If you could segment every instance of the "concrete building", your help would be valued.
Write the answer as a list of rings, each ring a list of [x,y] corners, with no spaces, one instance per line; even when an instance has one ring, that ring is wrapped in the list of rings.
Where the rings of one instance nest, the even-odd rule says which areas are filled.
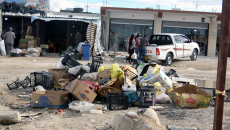
[[[105,7],[101,7],[102,23],[102,43],[106,50],[126,51],[127,45],[128,37],[130,37],[132,33],[141,33],[142,35],[146,34],[149,38],[151,34],[164,33],[178,33],[186,35],[189,38],[199,44],[201,51],[201,55],[205,55],[211,57],[215,57],[216,53],[217,34],[218,30],[218,24],[220,24],[220,13],[200,12],[189,11],[171,10],[165,10],[145,9],[127,8]]]

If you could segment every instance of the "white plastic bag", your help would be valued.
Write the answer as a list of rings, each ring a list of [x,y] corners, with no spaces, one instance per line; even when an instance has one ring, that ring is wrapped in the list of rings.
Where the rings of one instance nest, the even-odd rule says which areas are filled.
[[[62,62],[61,62],[64,58],[65,57],[61,57],[56,63],[53,68],[55,69],[56,67],[58,69],[63,68]]]
[[[80,71],[81,67],[82,66],[75,66],[77,67],[69,68],[68,73],[75,75]]]
[[[87,72],[91,71],[90,70],[89,66],[82,66],[83,69]]]
[[[125,91],[136,91],[136,85],[134,84],[124,84],[126,85],[122,86],[122,90]]]
[[[78,52],[82,51],[82,45],[86,43],[83,42],[80,42],[77,47],[77,51],[80,51]]]
[[[94,114],[102,114],[102,110],[97,110],[93,109],[89,111],[91,112],[89,113]]]
[[[96,73],[87,73],[83,75],[81,79],[83,79],[83,80],[89,77],[90,78],[95,81],[96,81],[98,72],[94,72]]]
[[[91,110],[94,109],[101,108],[104,106],[100,105],[95,105],[91,103],[84,101],[83,101],[77,100],[79,101],[74,101],[69,104],[69,109],[77,111],[80,111],[82,114],[82,112],[86,112]]]
[[[6,56],[4,55],[6,55],[6,51],[4,41],[3,39],[1,42],[0,40],[0,48],[2,55]]]
[[[42,86],[39,86],[35,87],[35,90],[38,91],[45,91],[47,90],[42,87]]]
[[[137,54],[134,52],[131,57],[133,59],[137,59]]]

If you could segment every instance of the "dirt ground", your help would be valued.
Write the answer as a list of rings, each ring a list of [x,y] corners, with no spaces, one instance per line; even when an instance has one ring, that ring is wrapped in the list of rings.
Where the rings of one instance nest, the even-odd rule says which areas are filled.
[[[29,89],[26,90],[21,88],[19,89],[10,91],[7,87],[6,83],[11,83],[17,79],[18,77],[22,80],[32,72],[39,71],[47,71],[54,66],[59,57],[57,54],[49,54],[44,57],[22,57],[18,58],[6,57],[0,56],[0,92],[3,92],[3,95],[0,95],[0,111],[15,110],[21,113],[27,112],[28,113],[32,113],[41,112],[42,114],[37,116],[25,118],[24,117],[22,122],[9,126],[13,130],[62,130],[66,129],[87,130],[89,129],[94,130],[103,130],[110,129],[113,122],[113,119],[116,114],[124,114],[129,111],[136,111],[141,108],[131,107],[127,110],[117,111],[111,111],[104,113],[100,115],[95,115],[88,113],[81,113],[70,110],[67,108],[63,109],[64,112],[59,115],[55,114],[56,109],[50,109],[46,111],[40,108],[33,108],[29,107],[26,109],[11,109],[10,106],[15,105],[21,105],[30,102],[30,98],[20,98],[17,96],[24,92],[31,94],[31,90]],[[214,113],[214,107],[210,107],[206,109],[184,109],[178,108],[171,104],[166,105],[162,104],[165,109],[164,111],[157,111],[158,116],[162,124],[179,127],[197,127],[203,130],[212,130],[213,121]],[[178,75],[181,77],[199,79],[203,79],[216,80],[218,59],[217,58],[199,57],[196,61],[192,61],[191,62],[189,58],[185,58],[174,60],[174,63],[170,66],[164,67],[167,73],[171,68],[176,70]],[[228,130],[230,126],[230,103],[225,102],[224,111],[223,130]],[[229,61],[227,71],[226,82],[230,84],[230,63]],[[112,64],[112,62],[107,62],[102,65],[109,66]],[[119,63],[118,62],[119,66],[128,65],[127,63]],[[4,125],[0,125],[0,130],[8,126]],[[79,61],[83,64],[87,64],[89,61]]]

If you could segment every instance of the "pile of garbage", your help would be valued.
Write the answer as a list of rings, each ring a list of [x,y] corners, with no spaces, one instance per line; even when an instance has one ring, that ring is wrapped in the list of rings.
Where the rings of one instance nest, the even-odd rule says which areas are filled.
[[[19,49],[17,48],[10,51],[10,56],[13,57],[25,57],[27,55],[29,57],[38,57],[42,55],[40,54],[45,55],[47,54],[41,53],[42,51],[43,50],[39,47],[35,47],[37,48],[31,48],[23,49]]]
[[[137,69],[127,65],[123,66],[119,66],[117,63],[113,64],[109,67],[101,65],[103,61],[102,57],[93,57],[92,62],[85,65],[83,65],[77,61],[70,55],[65,55],[65,57],[60,58],[55,65],[54,68],[49,69],[48,71],[33,72],[23,80],[18,79],[14,82],[7,85],[10,90],[17,89],[21,86],[24,88],[33,88],[30,105],[33,107],[44,107],[61,109],[60,108],[68,107],[73,110],[83,112],[88,111],[92,113],[100,114],[109,110],[126,110],[131,106],[135,106],[147,108],[156,104],[156,103],[163,104],[173,103],[179,107],[202,108],[207,108],[211,99],[212,95],[211,95],[195,85],[194,81],[183,78],[179,78],[175,70],[171,69],[169,72],[165,73],[164,67],[155,63],[140,64]],[[28,52],[32,52],[32,50]]]

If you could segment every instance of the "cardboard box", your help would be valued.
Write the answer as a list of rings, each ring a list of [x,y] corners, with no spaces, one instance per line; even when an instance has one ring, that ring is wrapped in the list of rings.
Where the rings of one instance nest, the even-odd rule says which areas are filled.
[[[167,88],[168,89],[172,89],[172,81],[164,72],[160,70],[160,73],[159,73],[150,80],[146,82],[150,84],[153,84],[157,82],[159,82],[162,86],[163,87]]]
[[[176,77],[172,77],[172,81],[174,81],[181,84],[181,86],[188,85],[186,84],[196,85],[195,79],[191,79]]]
[[[110,80],[109,80],[106,85],[104,86],[108,85],[106,86],[110,86],[113,87],[122,91],[122,85],[123,87],[122,81],[118,78],[114,78]]]
[[[70,74],[68,74],[68,70],[58,69],[49,69],[48,72],[53,74],[53,78],[54,82],[58,83],[59,79],[69,79],[70,78]]]
[[[105,70],[103,71],[99,73],[98,73],[96,81],[100,84],[105,82],[109,80],[111,76],[111,71],[109,70]]]
[[[106,93],[108,92],[109,93],[121,93],[122,91],[122,83],[119,78],[114,78],[110,80],[103,86],[105,87],[100,88],[98,91],[98,92],[101,96],[106,97]]]
[[[28,39],[21,39],[20,38],[19,43],[26,43],[30,40]]]
[[[57,89],[58,86],[60,89],[64,89],[69,85],[70,81],[69,79],[59,79],[58,83],[55,84]],[[60,86],[61,86],[61,87],[60,88]]]
[[[31,104],[31,106],[36,107],[42,107],[57,108],[61,108],[68,107],[68,105],[71,101],[71,97],[70,93],[67,93],[67,91],[52,91],[48,90],[46,91],[37,91],[32,93]]]
[[[100,89],[100,85],[97,83],[99,82],[87,81],[82,80],[82,81],[87,87],[91,88],[92,91],[96,92]]]
[[[96,93],[95,93],[87,86],[82,82],[79,80],[75,80],[67,86],[66,89],[67,90],[74,95],[74,96],[83,101],[93,102],[97,95]]]
[[[25,36],[25,39],[32,40],[34,40],[34,36]]]
[[[188,85],[181,87],[177,88],[172,91],[168,93],[170,98],[174,104],[175,104],[180,107],[195,108],[207,108],[209,105],[211,99],[211,95],[206,92],[198,87],[193,85]]]
[[[47,45],[41,44],[40,47],[46,49],[50,48],[49,47],[49,45]]]
[[[36,48],[37,46],[37,40],[29,40],[28,43],[28,48]]]
[[[28,43],[19,43],[19,47],[20,49],[27,48],[28,47]]]
[[[154,78],[155,78],[156,75],[160,73],[160,70],[157,64],[148,64],[150,65],[146,65],[140,75],[143,76],[143,78],[141,78],[139,83],[140,85],[141,86]],[[143,75],[147,73],[148,72],[150,73],[148,74],[147,75],[145,78]]]

